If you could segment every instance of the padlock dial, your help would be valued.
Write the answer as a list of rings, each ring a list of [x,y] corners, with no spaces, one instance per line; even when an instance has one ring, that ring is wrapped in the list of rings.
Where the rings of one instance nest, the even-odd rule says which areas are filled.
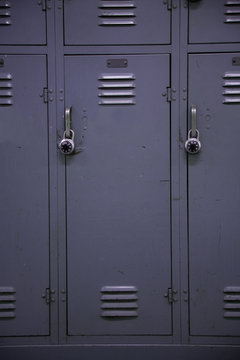
[[[70,154],[72,153],[74,149],[74,145],[71,139],[63,139],[60,144],[60,149],[63,154]]]
[[[201,147],[200,141],[199,140],[194,138],[191,138],[187,140],[185,145],[185,149],[186,149],[188,153],[193,154],[195,154],[199,152]]]

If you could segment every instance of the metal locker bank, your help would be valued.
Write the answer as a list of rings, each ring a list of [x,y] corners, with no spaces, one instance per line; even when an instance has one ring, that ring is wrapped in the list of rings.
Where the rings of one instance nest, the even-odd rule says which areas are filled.
[[[0,359],[5,360],[26,359],[117,360],[137,358],[141,360],[179,359],[240,360],[240,157],[239,142],[240,124],[240,0],[0,0],[0,136],[1,158],[0,195]]]

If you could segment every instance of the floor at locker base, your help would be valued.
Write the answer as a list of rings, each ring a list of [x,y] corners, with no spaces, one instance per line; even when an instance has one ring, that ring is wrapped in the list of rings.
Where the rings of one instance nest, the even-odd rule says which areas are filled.
[[[79,360],[77,359],[86,360],[128,360],[132,359],[145,360],[158,360],[162,359],[175,360],[240,360],[240,346],[192,346],[188,345],[184,346],[176,345],[160,345],[149,346],[145,345],[80,345],[72,346],[67,345],[59,346],[60,345],[52,346],[16,346],[8,347],[8,346],[0,348],[0,360],[15,360],[19,358],[23,360],[40,360],[44,359],[59,360]]]

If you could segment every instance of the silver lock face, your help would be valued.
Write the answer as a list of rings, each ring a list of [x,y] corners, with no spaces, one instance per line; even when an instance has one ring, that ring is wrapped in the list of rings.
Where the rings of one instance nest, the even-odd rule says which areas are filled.
[[[201,143],[199,139],[199,132],[196,128],[196,137],[193,137],[192,134],[192,130],[189,130],[188,137],[187,141],[185,143],[185,147],[186,151],[190,154],[196,154],[200,151],[201,147]]]
[[[69,155],[73,153],[74,149],[74,134],[73,130],[70,130],[70,134],[71,138],[66,137],[66,131],[64,132],[63,137],[63,138],[60,143],[59,146],[60,151],[65,155]]]

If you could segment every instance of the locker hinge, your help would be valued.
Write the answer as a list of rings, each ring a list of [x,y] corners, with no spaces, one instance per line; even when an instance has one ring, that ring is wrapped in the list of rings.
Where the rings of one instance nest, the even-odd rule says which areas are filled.
[[[51,7],[51,0],[39,0],[38,4],[42,7],[42,11],[46,11],[47,9],[51,9],[52,5]]]
[[[176,94],[176,90],[175,88],[167,87],[166,89],[167,101],[169,102],[174,101],[176,100],[176,96],[175,92]]]
[[[44,98],[43,99],[43,102],[46,103],[48,103],[49,99],[49,92],[47,87],[45,87],[44,86],[43,91],[40,95],[40,97]]]
[[[172,11],[170,10],[177,9],[177,4],[176,0],[164,0],[163,2],[166,6],[167,4],[167,10]]]
[[[40,95],[41,98],[42,96],[43,100],[44,103],[48,103],[50,100],[52,103],[53,99],[53,90],[51,89],[47,89],[49,88],[45,87],[44,86],[43,91]]]
[[[54,298],[55,290],[53,289],[47,288],[46,287],[45,292],[42,293],[42,298],[45,299],[46,304],[50,304],[51,302],[55,302],[55,296]]]
[[[164,0],[163,4],[164,3],[166,6],[167,4],[167,9],[170,10],[172,10],[172,0]]]
[[[170,288],[168,288],[168,291],[164,294],[164,298],[165,296],[168,300],[169,304],[173,304],[172,303],[177,301],[177,296],[176,298],[177,290]]]

